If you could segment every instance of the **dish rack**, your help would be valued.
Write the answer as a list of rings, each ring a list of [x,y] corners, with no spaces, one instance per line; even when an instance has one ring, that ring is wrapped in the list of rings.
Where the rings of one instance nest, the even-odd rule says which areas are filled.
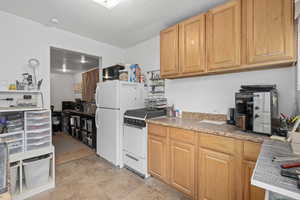
[[[148,80],[148,96],[145,100],[145,105],[149,108],[166,108],[167,106],[167,99],[165,96],[165,80],[160,78],[160,71],[158,70],[154,70],[156,71],[151,71],[147,72]]]
[[[48,109],[44,111],[35,111],[25,112],[25,150],[27,151],[36,150],[41,148],[50,147],[51,145],[52,138],[51,131],[51,113]]]

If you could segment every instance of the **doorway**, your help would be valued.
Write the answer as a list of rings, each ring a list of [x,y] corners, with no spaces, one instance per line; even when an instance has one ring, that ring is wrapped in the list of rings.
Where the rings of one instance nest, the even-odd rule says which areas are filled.
[[[78,52],[54,47],[50,47],[50,63],[51,73],[50,88],[52,120],[53,143],[56,150],[56,164],[60,164],[85,157],[94,154],[96,150],[96,137],[95,114],[96,109],[95,100],[95,92],[100,76],[99,72],[101,67],[102,61],[101,57],[87,54],[82,52]]]

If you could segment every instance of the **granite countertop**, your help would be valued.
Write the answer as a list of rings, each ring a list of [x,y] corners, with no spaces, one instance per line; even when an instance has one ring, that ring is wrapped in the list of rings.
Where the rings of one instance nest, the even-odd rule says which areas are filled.
[[[274,192],[278,194],[284,195],[285,197],[289,197],[293,199],[300,199],[300,189],[297,188],[297,181],[280,175],[280,169],[281,171],[280,165],[289,162],[272,162],[272,158],[275,156],[295,156],[292,151],[290,144],[278,141],[265,140],[263,144],[260,154],[258,158],[254,172],[252,178],[251,183],[256,186],[264,189],[270,192]],[[292,161],[289,163],[293,163],[298,161]],[[283,198],[286,199],[288,198]]]
[[[226,123],[221,125],[211,124],[212,123],[199,122],[202,120],[196,119],[175,118],[161,117],[163,118],[158,118],[147,120],[147,123],[149,123],[166,126],[177,128],[180,128],[197,132],[201,132],[215,135],[228,137],[237,139],[242,140],[254,142],[258,143],[262,143],[270,137],[267,136],[253,133],[249,132],[245,132],[241,131],[238,127],[231,125],[226,124]]]

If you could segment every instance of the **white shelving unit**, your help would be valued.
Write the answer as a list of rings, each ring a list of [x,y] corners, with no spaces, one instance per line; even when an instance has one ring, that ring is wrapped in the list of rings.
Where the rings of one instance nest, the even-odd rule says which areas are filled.
[[[41,91],[35,90],[0,90],[0,99],[5,98],[14,98],[14,100],[10,102],[9,101],[5,103],[6,102],[1,101],[0,108],[0,112],[16,112],[20,111],[20,112],[24,111],[28,111],[41,110],[44,108],[44,101],[43,94]],[[15,98],[17,97],[21,97],[26,94],[29,95],[30,95],[34,96],[32,97],[38,99],[38,95],[40,99],[38,106],[32,107],[23,107],[14,105],[14,107],[9,107],[8,105],[12,104],[16,104]],[[4,107],[3,105],[4,103]]]
[[[52,144],[51,116],[51,111],[43,109],[21,109],[19,110],[15,110],[10,112],[22,113],[24,117],[23,120],[24,130],[16,132],[4,134],[0,134],[0,138],[5,141],[12,142],[17,141],[17,139],[22,140],[23,147],[21,152],[12,154],[9,157],[9,162],[11,163],[18,162],[20,167],[19,167],[17,187],[17,191],[12,195],[12,200],[23,200],[30,197],[47,190],[51,189],[55,187],[55,150]],[[49,181],[45,184],[39,186],[32,189],[27,189],[24,178],[23,162],[28,159],[39,157],[44,155],[50,155],[50,166]],[[6,111],[0,110],[0,114],[7,113]],[[15,135],[23,135],[19,138],[13,137]]]

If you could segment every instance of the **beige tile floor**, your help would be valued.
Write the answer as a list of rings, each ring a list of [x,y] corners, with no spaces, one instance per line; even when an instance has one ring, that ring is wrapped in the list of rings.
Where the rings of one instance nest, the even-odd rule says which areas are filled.
[[[181,193],[175,190],[163,183],[153,178],[149,178],[145,180],[125,169],[119,169],[114,167],[109,163],[95,155],[72,161],[56,166],[56,188],[52,190],[45,192],[28,199],[26,200],[187,200],[187,198]]]

